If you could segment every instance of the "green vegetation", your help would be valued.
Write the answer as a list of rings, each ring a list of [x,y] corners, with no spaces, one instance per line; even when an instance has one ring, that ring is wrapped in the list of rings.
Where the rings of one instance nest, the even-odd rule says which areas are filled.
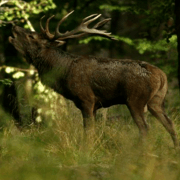
[[[179,154],[174,150],[172,141],[169,135],[158,121],[148,113],[146,116],[150,125],[150,131],[146,142],[143,147],[139,141],[139,133],[137,128],[132,120],[128,111],[124,106],[116,106],[108,109],[107,118],[101,118],[101,114],[105,110],[100,110],[99,116],[95,129],[96,133],[86,138],[82,125],[82,119],[79,112],[71,105],[71,113],[61,113],[57,114],[51,126],[46,126],[42,125],[38,127],[33,125],[21,131],[18,131],[11,118],[6,115],[1,117],[1,119],[5,118],[7,123],[1,131],[0,136],[0,180],[10,180],[14,179],[23,180],[29,180],[33,179],[38,180],[61,179],[65,180],[72,179],[87,180],[91,179],[108,180],[117,180],[121,179],[126,180],[130,179],[137,180],[157,180],[161,179],[166,180],[174,180],[179,179],[180,173],[180,163]],[[179,120],[180,116],[178,106],[173,105],[175,102],[180,103],[174,98],[173,100],[171,90],[167,98],[167,107],[169,116],[173,119],[179,135],[180,135],[180,125]],[[4,115],[1,110],[0,114]],[[8,124],[6,119],[9,119]]]

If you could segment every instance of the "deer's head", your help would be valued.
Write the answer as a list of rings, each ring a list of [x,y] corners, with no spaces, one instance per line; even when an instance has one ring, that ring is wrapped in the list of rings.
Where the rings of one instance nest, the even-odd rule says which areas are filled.
[[[13,26],[12,30],[13,36],[13,37],[9,36],[9,42],[13,44],[16,49],[25,56],[28,56],[30,52],[30,54],[35,53],[40,49],[44,48],[45,47],[55,47],[63,45],[66,41],[65,40],[69,38],[76,38],[81,37],[87,34],[95,34],[106,37],[110,39],[114,39],[111,35],[104,30],[98,30],[97,28],[101,27],[102,26],[109,21],[110,21],[110,18],[102,20],[94,25],[93,28],[88,28],[88,25],[92,22],[99,18],[102,15],[93,14],[83,19],[83,20],[80,25],[73,30],[62,33],[59,32],[59,28],[62,23],[69,15],[73,13],[73,11],[69,13],[61,19],[58,23],[54,34],[51,34],[49,30],[49,22],[54,16],[54,15],[47,19],[46,24],[44,29],[42,25],[42,20],[44,16],[41,18],[40,23],[41,33],[34,32],[20,27],[18,26]]]

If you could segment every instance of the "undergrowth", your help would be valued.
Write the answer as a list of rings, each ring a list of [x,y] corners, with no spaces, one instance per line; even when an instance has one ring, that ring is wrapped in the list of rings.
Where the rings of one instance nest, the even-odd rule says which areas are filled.
[[[144,145],[139,140],[139,132],[137,128],[125,107],[116,107],[109,108],[108,113],[109,117],[104,118],[99,115],[95,128],[95,132],[87,136],[84,132],[82,125],[82,118],[79,116],[66,115],[57,116],[51,128],[46,126],[42,127],[33,126],[27,129],[20,131],[17,129],[12,120],[6,122],[6,126],[0,130],[0,180],[47,180],[51,179],[56,180],[68,180],[72,179],[79,180],[151,180],[175,180],[180,179],[180,153],[173,148],[173,143],[168,133],[157,120],[148,113],[146,115],[150,128],[149,134]],[[176,130],[180,138],[180,125],[179,121],[180,117],[179,109],[167,100],[168,105],[166,108],[170,117],[174,121]],[[3,122],[10,117],[7,115],[2,117]],[[118,110],[121,115],[115,114]],[[171,94],[167,95],[172,99]]]
[[[11,121],[8,127],[3,129],[0,134],[0,180],[18,179],[19,180],[28,180],[65,179],[84,179],[136,179],[140,180],[149,179],[179,179],[180,173],[180,165],[179,154],[174,150],[172,141],[169,135],[159,123],[150,114],[148,117],[151,128],[147,141],[143,147],[139,140],[139,133],[137,128],[133,122],[126,124],[122,118],[107,124],[102,119],[96,123],[95,133],[89,139],[84,135],[84,131],[82,127],[81,120],[77,119],[75,120],[71,117],[63,117],[57,120],[52,128],[42,128],[32,127],[21,132],[18,131]],[[176,128],[177,130],[178,122]]]

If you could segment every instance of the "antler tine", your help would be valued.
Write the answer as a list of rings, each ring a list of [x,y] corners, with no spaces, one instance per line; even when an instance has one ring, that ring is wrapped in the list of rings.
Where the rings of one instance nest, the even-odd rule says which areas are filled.
[[[99,18],[101,15],[100,13],[99,15],[97,15],[93,18],[85,22],[86,21],[81,22],[84,23],[86,25],[88,25],[92,22]],[[86,19],[86,18],[85,17],[85,19]]]
[[[107,18],[109,19],[105,19],[97,23],[93,28],[99,28],[103,26],[105,24],[111,20],[111,18]]]
[[[84,18],[82,22],[84,22],[90,18],[94,17],[92,16],[97,16],[99,14],[94,14],[90,15]]]
[[[92,15],[88,16],[87,18],[83,19],[83,21],[84,23],[81,23],[82,26],[80,26],[79,30],[84,31],[84,33],[79,34],[72,36],[70,36],[70,38],[79,37],[81,37],[87,34],[88,33],[93,34],[97,34],[108,38],[114,40],[118,40],[116,39],[112,36],[111,37],[111,33],[107,33],[106,30],[100,30],[96,29],[102,26],[111,20],[111,18],[105,19],[95,24],[92,29],[89,29],[87,26],[92,22],[99,18],[102,15],[100,14],[96,16],[92,19],[91,19],[86,22],[85,23],[84,20],[90,19],[89,18],[94,16],[95,14]]]
[[[45,15],[41,17],[40,22],[40,28],[42,33],[45,33],[45,31],[42,25],[42,19],[44,19]]]
[[[45,32],[47,36],[47,37],[51,39],[54,38],[54,35],[50,33],[49,28],[49,21],[55,16],[53,15],[47,19],[45,28]]]
[[[59,32],[59,28],[63,21],[64,22],[74,11],[75,10],[72,11],[66,15],[58,22],[55,32],[55,38],[61,36],[61,33]]]
[[[107,37],[111,39],[114,39],[110,36],[111,34],[112,33],[107,33],[106,30],[99,30],[95,29],[103,25],[112,19],[109,18],[104,20],[103,20],[95,24],[93,28],[91,29],[88,28],[88,25],[92,22],[99,18],[101,15],[102,14],[96,15],[94,18],[90,19],[88,18],[93,17],[94,15],[89,16],[83,20],[83,21],[79,27],[77,29],[80,31],[82,31],[86,33],[94,34],[98,34],[102,36]],[[85,22],[84,20],[86,20],[89,19],[88,21]],[[81,36],[84,34],[79,34],[79,36]]]

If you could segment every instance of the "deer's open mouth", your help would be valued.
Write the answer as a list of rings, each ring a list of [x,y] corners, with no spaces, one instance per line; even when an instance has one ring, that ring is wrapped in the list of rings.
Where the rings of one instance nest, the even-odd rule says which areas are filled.
[[[21,43],[18,29],[17,30],[17,26],[14,26],[12,29],[12,36],[9,36],[8,41],[9,39],[9,41],[19,52],[23,54],[24,53],[23,49],[23,45],[22,47],[23,43]]]
[[[10,38],[8,38],[10,43],[13,43],[13,39],[15,39],[11,36],[8,37]]]
[[[13,43],[13,41],[16,37],[17,39],[17,33],[15,32],[15,28],[13,26],[12,32],[13,36],[9,36],[9,38],[8,38],[10,43]]]
[[[14,39],[18,36],[14,33],[13,32],[13,36],[9,36],[9,42],[12,43],[13,43]]]

